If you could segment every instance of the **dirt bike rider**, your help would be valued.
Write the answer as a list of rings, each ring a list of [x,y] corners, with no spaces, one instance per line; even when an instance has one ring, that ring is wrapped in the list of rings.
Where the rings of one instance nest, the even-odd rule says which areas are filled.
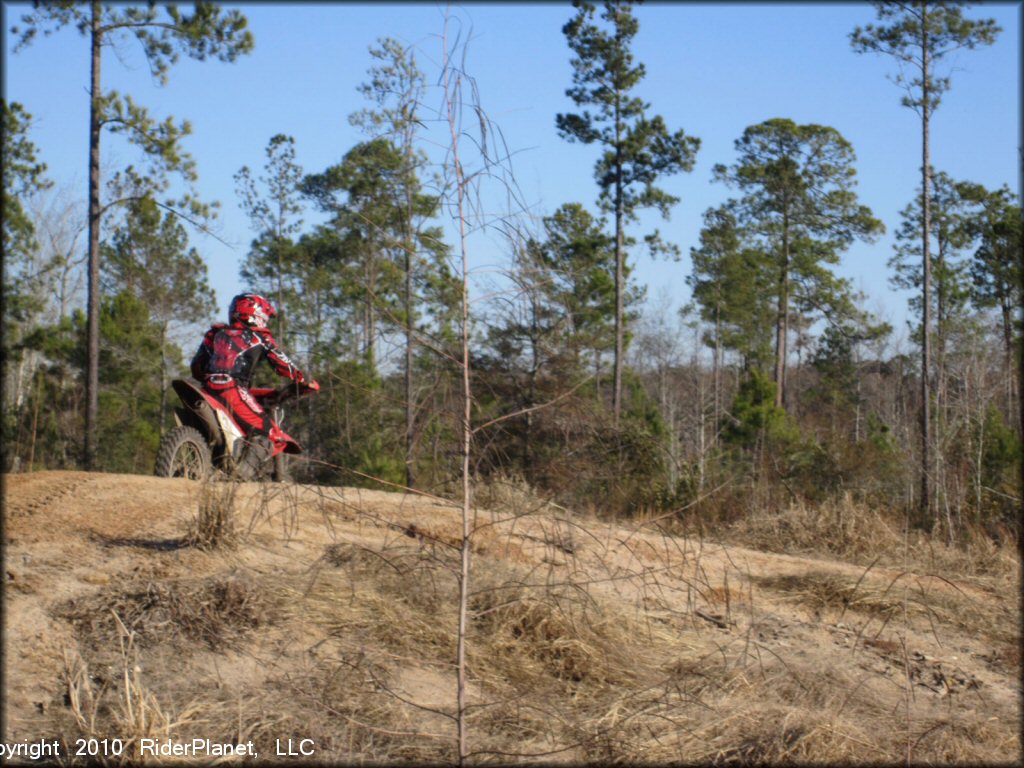
[[[214,323],[206,333],[191,363],[191,375],[202,384],[204,390],[229,410],[246,435],[249,446],[244,458],[255,469],[275,453],[272,432],[273,423],[269,415],[249,392],[256,367],[265,358],[277,374],[292,380],[299,386],[316,392],[320,385],[315,381],[307,382],[303,373],[287,356],[277,344],[267,326],[277,312],[267,299],[255,293],[244,293],[233,297],[228,310],[229,323]]]

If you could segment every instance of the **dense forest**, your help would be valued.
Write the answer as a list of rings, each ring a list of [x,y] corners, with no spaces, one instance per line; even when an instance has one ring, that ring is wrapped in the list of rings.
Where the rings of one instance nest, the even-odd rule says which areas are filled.
[[[469,435],[469,474],[475,484],[518,482],[566,507],[609,515],[663,515],[712,527],[760,510],[852,500],[953,541],[1019,535],[1021,497],[1022,220],[1019,194],[952,177],[929,163],[929,116],[953,81],[930,69],[949,52],[991,44],[1000,31],[992,21],[968,19],[958,3],[877,3],[876,20],[850,32],[851,52],[889,56],[906,72],[904,105],[921,117],[921,185],[897,221],[882,222],[857,198],[855,150],[836,128],[775,118],[750,126],[735,140],[736,158],[713,168],[722,203],[704,212],[699,243],[667,243],[639,212],[667,215],[679,201],[663,189],[663,179],[691,171],[701,140],[664,120],[636,91],[646,72],[631,48],[640,28],[629,2],[566,8],[565,38],[574,76],[566,85],[568,112],[550,116],[569,152],[598,151],[587,199],[566,201],[535,224],[501,217],[506,252],[502,289],[467,306],[459,229],[475,178],[502,178],[502,157],[471,131],[494,135],[468,87],[453,91],[448,105],[472,115],[441,159],[422,137],[424,90],[437,74],[423,71],[414,49],[389,38],[378,41],[361,89],[366,105],[350,116],[366,137],[329,168],[302,168],[292,135],[269,135],[265,153],[235,175],[239,203],[252,222],[252,245],[239,267],[243,280],[278,306],[274,336],[324,388],[289,411],[285,425],[307,451],[292,473],[299,482],[416,489],[453,497],[463,493],[464,429]],[[95,56],[92,100],[90,206],[55,194],[32,134],[31,104],[3,103],[3,469],[82,469],[151,474],[161,434],[173,425],[172,379],[183,376],[205,324],[223,314],[228,297],[214,297],[203,258],[190,240],[214,212],[184,143],[191,127],[152,114],[128,95],[104,91],[98,76],[102,42],[137,37],[157,78],[166,78],[179,55],[230,61],[253,47],[244,16],[201,3],[190,16],[172,7],[42,3],[21,20],[21,46],[41,33],[92,35]],[[912,353],[892,351],[893,328],[866,310],[866,300],[834,269],[854,242],[874,242],[885,228],[897,234],[888,277],[893,288],[912,289]],[[633,263],[651,253],[681,258],[693,296],[678,322],[649,305],[631,276]],[[141,163],[112,168],[101,160],[102,142],[113,133],[138,146]],[[467,178],[467,152],[482,154]]]

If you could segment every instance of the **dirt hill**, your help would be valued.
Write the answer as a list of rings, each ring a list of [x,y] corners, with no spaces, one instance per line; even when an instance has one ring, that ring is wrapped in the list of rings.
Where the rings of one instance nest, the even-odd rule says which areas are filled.
[[[113,763],[234,755],[243,761],[456,762],[455,642],[460,509],[428,497],[341,488],[197,482],[126,475],[42,472],[4,476],[4,751],[28,764],[31,750],[59,749],[64,760],[86,761],[89,750]],[[575,515],[514,491],[482,496],[472,543],[466,742],[474,762],[881,762],[1012,763],[1020,761],[1019,567],[988,575],[880,561],[870,566],[763,552],[670,535],[651,524],[614,525]],[[228,547],[203,547],[217,537]]]

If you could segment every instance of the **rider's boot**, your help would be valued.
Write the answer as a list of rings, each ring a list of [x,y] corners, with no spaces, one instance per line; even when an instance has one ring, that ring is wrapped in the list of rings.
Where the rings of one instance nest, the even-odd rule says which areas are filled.
[[[261,470],[273,454],[273,445],[269,438],[263,435],[252,435],[247,440],[240,461],[239,468],[242,474],[248,479],[253,479],[259,477]]]

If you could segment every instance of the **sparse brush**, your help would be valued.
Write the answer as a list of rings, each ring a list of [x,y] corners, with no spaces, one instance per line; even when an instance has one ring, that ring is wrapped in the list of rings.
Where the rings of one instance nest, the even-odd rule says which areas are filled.
[[[628,529],[537,508],[513,486],[501,512],[481,511],[472,538],[466,722],[473,762],[870,764],[897,761],[994,763],[1018,752],[1019,712],[1003,684],[1019,666],[1018,607],[999,590],[1011,585],[1013,569],[993,566],[986,577],[965,578],[955,565],[966,553],[926,544],[853,503],[786,509],[747,528],[788,552],[816,552],[815,535],[851,560],[871,558],[863,567],[750,552],[671,536],[655,520]],[[126,575],[50,608],[52,618],[66,621],[75,639],[64,659],[68,706],[52,708],[53,733],[134,739],[146,736],[256,742],[262,755],[273,754],[274,741],[314,739],[319,761],[334,763],[455,763],[457,755],[455,644],[461,531],[457,511],[436,502],[371,492],[326,495],[297,487],[281,496],[251,483],[236,486],[239,510],[265,501],[259,528],[228,559],[192,551],[147,553],[154,562],[146,576]],[[974,558],[1003,556],[979,540]],[[175,567],[210,569],[173,578]],[[294,543],[283,552],[272,548],[282,537]]]
[[[493,513],[518,516],[540,512],[548,513],[563,510],[534,488],[522,477],[514,474],[506,475],[502,474],[491,477],[474,488],[473,498],[476,505]]]
[[[88,598],[72,599],[58,608],[59,615],[71,622],[77,634],[90,648],[102,650],[119,642],[121,623],[131,628],[134,646],[147,648],[166,643],[186,645],[198,644],[213,650],[237,647],[252,630],[283,618],[288,614],[279,603],[278,597],[250,579],[237,575],[230,577],[213,577],[209,579],[135,583],[120,587],[111,586]]]
[[[454,630],[454,612],[449,610],[454,593],[454,579],[439,555],[431,554],[429,542],[414,546],[403,543],[409,540],[403,537],[399,542],[380,550],[348,544],[330,545],[325,549],[320,568],[310,576],[304,574],[282,582],[280,586],[302,604],[305,615],[332,636],[354,638],[390,649],[393,653],[414,654],[426,661],[449,660],[451,634]],[[440,555],[452,555],[442,549]]]
[[[119,746],[112,751],[90,756],[89,762],[120,765],[146,763],[148,756],[136,747],[143,738],[168,739],[176,729],[197,722],[203,707],[190,705],[175,716],[159,702],[156,696],[143,681],[141,663],[135,643],[137,634],[126,627],[120,616],[110,611],[118,632],[118,671],[116,680],[111,680],[96,691],[87,665],[76,650],[65,650],[64,678],[67,688],[67,702],[77,735],[87,740],[100,739]],[[66,743],[73,743],[73,738],[65,738]],[[73,763],[77,759],[75,755],[69,755]]]
[[[687,750],[701,763],[757,765],[766,764],[842,764],[873,763],[886,752],[871,749],[870,736],[831,721],[827,715],[813,710],[776,703],[760,706],[755,710],[744,707],[737,702],[731,702],[730,709],[734,714],[717,722],[713,721],[697,734],[701,738],[691,739]]]
[[[298,522],[300,487],[290,483],[261,482],[258,486],[256,494],[245,500],[245,506],[253,510],[247,528],[249,533],[262,523],[273,523],[276,517],[285,541],[289,541],[296,535]]]
[[[236,523],[235,503],[238,485],[232,482],[207,482],[201,487],[198,514],[190,523],[186,536],[186,541],[189,545],[200,549],[209,550],[234,547],[239,539]]]
[[[96,732],[96,720],[98,705],[98,697],[93,688],[87,665],[76,649],[65,649],[63,676],[65,686],[67,690],[67,706],[81,734],[91,738]]]
[[[143,684],[141,667],[134,647],[135,633],[127,629],[115,612],[114,618],[118,628],[121,657],[121,675],[118,705],[112,716],[118,735],[129,747],[129,753],[137,753],[136,746],[142,738],[165,738],[170,735],[172,720],[159,703],[155,695]],[[140,754],[140,761],[144,761],[144,756]]]
[[[569,684],[582,682],[587,679],[603,678],[614,671],[607,657],[607,648],[596,642],[601,634],[591,631],[591,624],[576,606],[568,606],[553,596],[529,596],[522,594],[498,596],[501,603],[489,606],[475,605],[474,616],[487,649],[485,655],[498,657],[519,656],[518,663],[507,665],[508,669],[531,676],[546,675]]]
[[[1015,542],[1010,538],[998,543],[986,535],[967,536],[959,546],[951,546],[938,535],[929,535],[920,530],[905,531],[905,522],[854,500],[848,495],[816,505],[798,502],[776,511],[754,512],[715,533],[717,538],[761,550],[791,554],[828,555],[863,565],[876,560],[884,565],[905,566],[942,573],[993,578],[1017,583],[1020,576],[1020,563]]]
[[[754,512],[737,521],[722,532],[729,540],[759,549],[789,553],[827,554],[855,561],[866,558],[874,559],[880,552],[903,556],[905,542],[898,526],[882,517],[877,511],[853,502],[848,495],[841,499],[828,501],[817,506],[798,502],[778,511]]]
[[[364,763],[391,764],[405,763],[440,764],[451,762],[453,737],[450,718],[416,706],[404,688],[397,669],[387,663],[387,656],[368,648],[361,652],[344,643],[337,647],[340,657],[316,658],[296,672],[270,680],[262,692],[281,704],[274,707],[275,722],[265,730],[265,735],[280,738],[282,732],[316,740],[317,748],[333,754],[335,762],[346,764]]]

